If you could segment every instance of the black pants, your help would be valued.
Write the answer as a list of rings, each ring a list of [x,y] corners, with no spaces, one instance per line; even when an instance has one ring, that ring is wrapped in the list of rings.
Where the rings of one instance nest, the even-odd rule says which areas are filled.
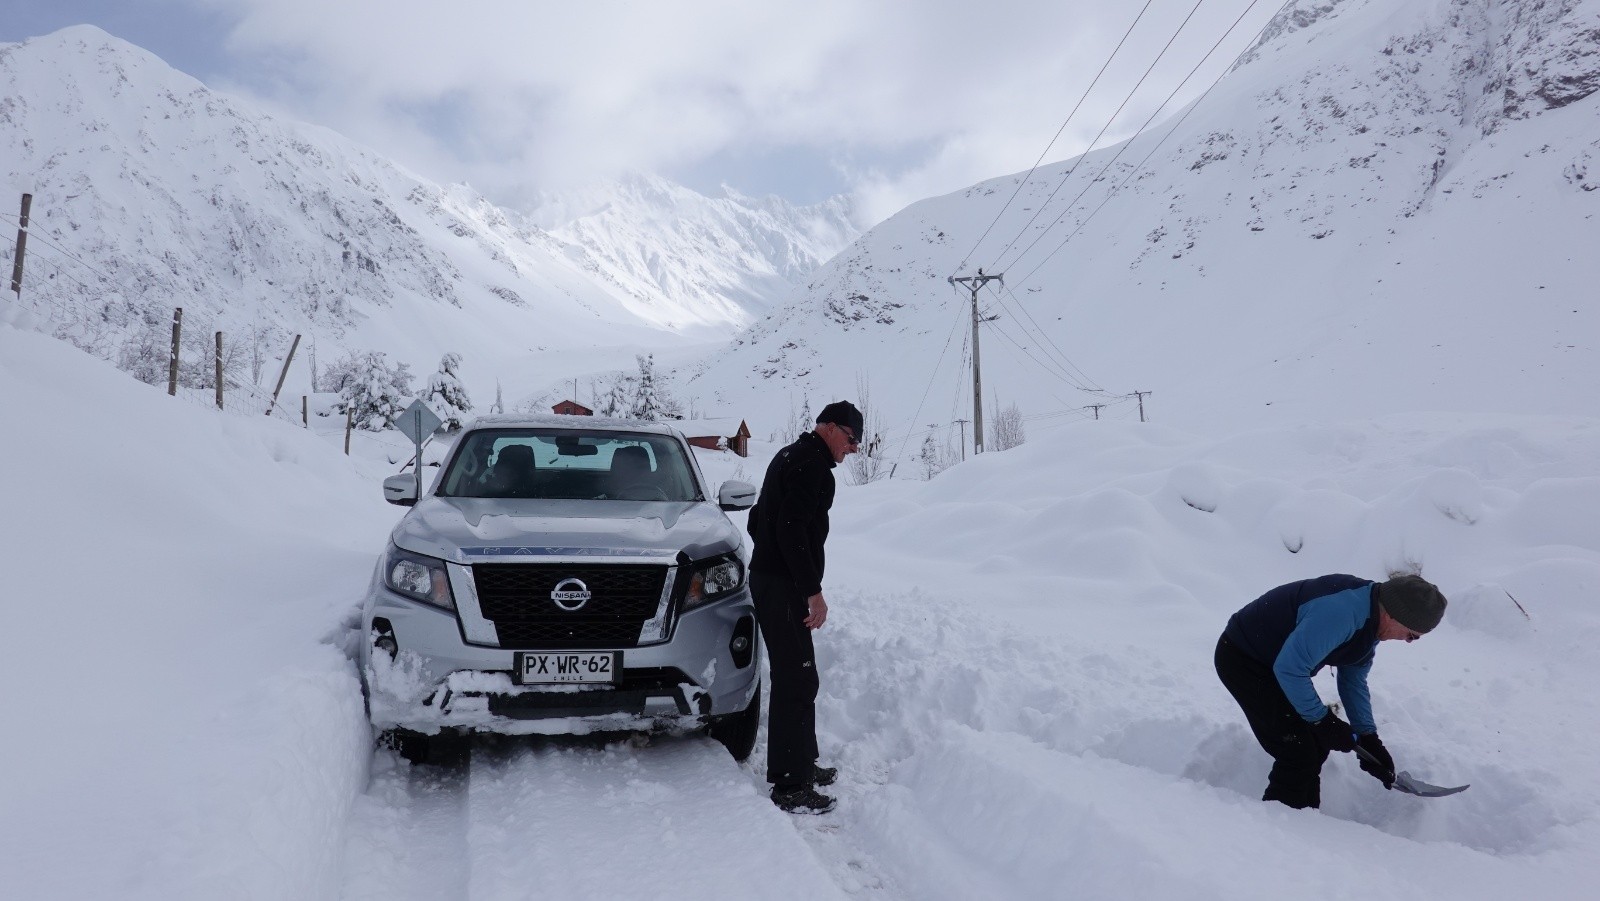
[[[1277,801],[1294,808],[1320,807],[1320,771],[1329,754],[1316,739],[1311,727],[1291,705],[1270,666],[1250,658],[1223,636],[1218,642],[1214,658],[1217,675],[1242,709],[1259,744],[1274,760],[1263,800]]]
[[[750,586],[763,639],[767,648],[771,679],[768,725],[767,781],[782,786],[810,784],[818,752],[815,725],[815,699],[820,689],[811,630],[802,622],[808,614],[807,598],[789,579],[771,574],[751,571]]]

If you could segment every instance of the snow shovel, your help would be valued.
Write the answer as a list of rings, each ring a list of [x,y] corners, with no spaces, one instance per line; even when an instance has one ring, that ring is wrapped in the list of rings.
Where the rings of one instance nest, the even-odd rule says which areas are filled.
[[[1461,792],[1467,789],[1470,785],[1451,787],[1436,786],[1414,778],[1406,770],[1396,773],[1392,788],[1402,792],[1421,797],[1441,797]],[[1381,768],[1382,764],[1374,755],[1358,745],[1354,750],[1362,760]]]

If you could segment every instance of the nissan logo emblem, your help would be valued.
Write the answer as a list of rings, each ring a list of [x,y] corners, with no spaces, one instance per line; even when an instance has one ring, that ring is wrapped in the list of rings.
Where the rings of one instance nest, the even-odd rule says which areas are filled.
[[[579,610],[590,600],[592,596],[585,583],[576,578],[567,578],[558,583],[550,595],[553,602],[562,609],[570,612]]]

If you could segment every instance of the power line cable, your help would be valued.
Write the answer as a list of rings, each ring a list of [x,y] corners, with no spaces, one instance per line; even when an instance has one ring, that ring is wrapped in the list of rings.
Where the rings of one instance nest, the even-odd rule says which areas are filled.
[[[979,248],[1020,192],[1028,183],[1032,176],[1100,80],[1154,0],[1146,0],[1146,2],[1066,118],[1058,130],[1049,142],[993,220],[963,258],[956,271],[962,271],[974,252]]]
[[[1074,389],[1083,390],[1083,387],[1057,366],[1049,362],[1040,359],[1036,356],[1031,351],[999,325],[997,320],[990,323],[994,333],[1002,337],[1047,374],[1061,381]]]
[[[1070,369],[1078,374],[1084,382],[1091,384],[1098,385],[1098,381],[1092,378],[1069,358],[1065,354],[1044,329],[1033,318],[1023,301],[1008,287],[1004,287],[1004,292],[1011,296],[1017,307],[1033,326],[1038,336],[1054,350],[1058,359]],[[1105,393],[1103,388],[1097,387],[1088,390],[1092,393]]]
[[[1002,332],[998,332],[1003,337],[1014,347],[1015,347],[1036,364],[1040,365],[1049,374],[1054,375],[1059,378],[1059,374],[1051,371],[1043,366],[1038,360],[1028,353],[1028,350],[1017,342],[1009,335]],[[1044,388],[1051,398],[1064,405],[1070,403],[1047,388]],[[1003,345],[1000,345],[1000,349],[1006,353],[1021,366],[1022,362],[1012,351]],[[1069,387],[1078,387],[1068,382]]]
[[[958,315],[956,327],[952,329],[938,358],[929,379],[927,387],[911,420],[913,429],[936,379],[938,370],[954,336],[956,328],[959,328],[964,317]],[[909,432],[897,456],[903,458],[906,446],[911,438]],[[965,313],[964,305],[958,303],[957,308],[959,312]],[[956,294],[959,298],[959,290]]]
[[[1001,306],[1012,313],[1013,319],[1024,334],[1032,338],[1040,347],[1041,352],[1046,352],[1043,344],[1048,343],[1055,352],[1057,365],[1067,373],[1070,380],[1080,382],[1073,386],[1088,393],[1105,393],[1103,388],[1098,387],[1097,380],[1093,379],[1067,357],[1031,316],[1016,295],[1007,289],[1006,293],[1011,295],[1017,307],[1032,324],[1032,331],[1026,326],[1006,302],[1004,296],[996,291],[995,296]]]
[[[966,390],[966,374],[970,367],[970,350],[969,339],[964,330],[960,364],[955,373],[954,386],[949,421],[953,422],[957,416]]]
[[[1144,166],[1154,154],[1177,130],[1233,67],[1229,65],[1183,113],[1140,161],[1132,167],[1120,182],[1110,190],[1100,204],[1086,216],[1067,237],[1024,276],[1013,283],[1018,286],[1026,284],[1039,269],[1081,231],[1084,227]],[[1051,228],[1062,221],[1072,208],[1131,145],[1144,130],[1193,76],[1261,0],[1252,1],[1179,84],[1134,137],[1124,144],[1112,158],[1052,223],[1013,261],[1013,265],[1026,256]],[[1265,23],[1256,38],[1265,30]]]
[[[1075,172],[1087,155],[1092,151],[1132,99],[1191,20],[1205,0],[1197,0],[1194,6],[1126,96],[1082,154],[1077,157],[1050,194],[1019,231],[995,257],[996,263],[987,268],[996,272],[998,261],[1020,240]]]

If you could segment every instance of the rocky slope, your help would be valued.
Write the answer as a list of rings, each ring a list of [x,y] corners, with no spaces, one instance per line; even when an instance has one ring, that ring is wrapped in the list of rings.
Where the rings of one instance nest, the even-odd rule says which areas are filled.
[[[951,274],[1004,273],[1006,290],[985,290],[983,352],[985,394],[1020,403],[1028,415],[1088,416],[1085,404],[1110,403],[1103,415],[1137,416],[1129,392],[1143,391],[1152,418],[1198,426],[1432,410],[1569,412],[1593,402],[1583,359],[1595,354],[1600,322],[1591,296],[1600,220],[1600,3],[1595,0],[1460,0],[1398,4],[1375,0],[1295,0],[1284,7],[1227,76],[1191,108],[1124,144],[1040,169],[1024,186],[1012,175],[916,204],[872,230],[820,271],[798,301],[750,327],[733,350],[706,361],[693,385],[737,405],[752,397],[851,394],[857,372],[869,375],[881,408],[905,430],[971,415],[969,377],[959,371],[970,326],[967,293],[946,283]]]

